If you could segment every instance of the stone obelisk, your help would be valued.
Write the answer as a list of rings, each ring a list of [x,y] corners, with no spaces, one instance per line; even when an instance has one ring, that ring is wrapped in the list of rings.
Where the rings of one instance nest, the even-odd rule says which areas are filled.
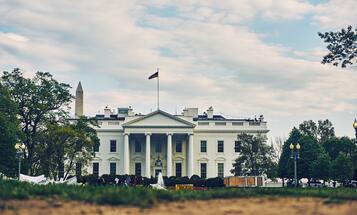
[[[75,103],[75,118],[80,118],[78,117],[83,116],[83,91],[82,86],[80,81],[79,83],[76,90]]]

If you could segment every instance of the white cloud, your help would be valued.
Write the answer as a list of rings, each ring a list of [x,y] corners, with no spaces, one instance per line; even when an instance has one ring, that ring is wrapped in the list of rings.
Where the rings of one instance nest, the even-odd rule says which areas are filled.
[[[106,105],[113,107],[131,105],[140,112],[146,112],[155,107],[155,83],[146,79],[158,67],[160,67],[162,106],[171,113],[185,106],[199,106],[202,111],[212,104],[218,112],[240,116],[251,116],[262,113],[275,120],[279,118],[288,120],[297,115],[303,119],[313,116],[319,116],[330,112],[353,111],[357,96],[352,89],[357,77],[347,70],[341,70],[320,64],[317,56],[321,53],[319,48],[306,52],[292,50],[288,48],[264,43],[263,36],[253,32],[244,24],[258,17],[276,22],[300,19],[316,10],[307,1],[222,1],[218,3],[214,1],[156,1],[152,3],[129,1],[104,1],[45,2],[37,3],[23,1],[2,3],[0,25],[11,25],[15,30],[11,33],[0,33],[0,66],[7,69],[17,65],[28,70],[43,70],[51,72],[60,80],[75,84],[80,77],[89,81],[82,83],[85,90],[86,105],[85,109],[88,114],[93,114]],[[178,15],[167,18],[148,13],[148,8],[153,6],[163,8],[167,5],[177,7]],[[108,77],[118,81],[118,85],[110,85],[98,77]],[[162,55],[161,48],[169,49],[175,57]],[[289,128],[284,123],[279,127],[286,132]]]

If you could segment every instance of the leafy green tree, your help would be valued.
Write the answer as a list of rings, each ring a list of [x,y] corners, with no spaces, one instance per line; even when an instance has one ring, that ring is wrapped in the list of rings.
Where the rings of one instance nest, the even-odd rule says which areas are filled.
[[[278,176],[283,179],[283,183],[284,185],[285,178],[293,178],[293,174],[292,170],[293,166],[293,162],[291,158],[290,159],[291,155],[290,144],[297,144],[302,136],[301,132],[296,128],[294,127],[290,133],[288,139],[284,142],[281,156],[280,157],[278,165]]]
[[[236,160],[231,171],[235,175],[245,175],[256,176],[265,174],[270,173],[274,165],[274,155],[275,157],[274,151],[272,147],[266,144],[266,138],[262,136],[255,136],[244,133],[239,135],[237,140],[241,142],[241,151],[239,156]]]
[[[6,88],[0,84],[0,172],[8,176],[15,176],[17,167],[16,156],[16,151],[14,147],[18,140],[19,130],[19,125],[16,119],[16,106],[11,100],[8,92]]]
[[[324,182],[330,178],[330,169],[331,165],[330,158],[327,153],[321,153],[315,161],[313,161],[310,167],[311,177],[315,179],[323,180]]]
[[[327,49],[329,50],[329,53],[323,57],[322,64],[331,63],[335,66],[341,65],[342,68],[344,68],[348,65],[351,65],[356,62],[357,50],[357,29],[352,30],[352,26],[348,26],[347,29],[343,29],[338,32],[333,32],[317,33],[324,41],[327,45]]]
[[[48,176],[56,179],[60,177],[60,172],[63,171],[65,179],[70,174],[75,174],[75,165],[78,161],[83,166],[87,166],[92,159],[94,154],[93,151],[95,145],[99,144],[99,139],[94,128],[97,124],[96,120],[87,119],[86,117],[82,117],[74,121],[67,122],[63,125],[59,125],[55,124],[49,125],[47,130],[42,132],[38,140],[39,142],[37,151],[39,152],[41,165],[43,172]]]
[[[73,96],[69,93],[70,86],[64,83],[60,83],[54,79],[51,74],[42,72],[37,72],[33,78],[25,78],[19,69],[15,69],[11,72],[4,72],[2,78],[2,83],[9,91],[11,98],[17,105],[17,115],[21,125],[21,130],[23,135],[23,141],[26,146],[27,153],[24,153],[26,167],[27,166],[29,174],[37,174],[40,168],[39,158],[36,152],[37,144],[36,140],[38,132],[45,129],[46,124],[55,122],[62,118],[68,117],[68,108]]]
[[[318,126],[317,130],[319,141],[323,142],[324,141],[329,139],[335,137],[335,133],[334,128],[332,124],[332,122],[327,119],[325,120],[318,120]]]
[[[328,153],[332,160],[335,160],[341,152],[347,156],[352,157],[354,154],[356,150],[356,146],[357,147],[353,141],[353,140],[348,137],[334,137],[323,142],[322,145],[327,153]]]
[[[332,160],[331,171],[331,175],[332,179],[340,182],[344,182],[346,180],[352,179],[353,175],[353,164],[350,158],[344,154],[342,153],[341,152],[333,162]]]
[[[302,134],[306,136],[311,136],[315,138],[317,138],[318,134],[318,128],[315,122],[311,120],[307,120],[309,121],[304,121],[299,125],[299,129]]]

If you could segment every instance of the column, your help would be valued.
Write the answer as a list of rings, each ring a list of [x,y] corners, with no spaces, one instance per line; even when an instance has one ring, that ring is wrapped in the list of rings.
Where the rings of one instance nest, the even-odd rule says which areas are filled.
[[[130,166],[129,149],[129,133],[125,133],[124,136],[124,174],[129,174],[130,172]]]
[[[167,177],[173,176],[172,175],[172,133],[167,133]]]
[[[145,161],[146,169],[145,167],[146,173],[146,177],[150,178],[151,177],[151,173],[150,168],[151,167],[150,162],[150,147],[151,133],[147,133],[145,134],[146,136],[146,149],[145,147],[146,154]]]
[[[194,156],[193,148],[194,150],[193,143],[193,133],[189,133],[188,136],[189,136],[188,147],[188,158],[187,156],[188,163],[187,172],[187,176],[190,177],[193,175],[193,159],[194,161],[193,154]]]

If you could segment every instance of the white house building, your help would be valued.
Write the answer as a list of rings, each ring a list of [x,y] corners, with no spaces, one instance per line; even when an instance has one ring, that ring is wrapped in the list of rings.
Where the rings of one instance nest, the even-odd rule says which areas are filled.
[[[195,174],[207,178],[219,176],[223,177],[231,175],[230,171],[235,160],[239,156],[240,144],[237,140],[237,135],[241,133],[258,134],[266,135],[268,131],[266,122],[262,116],[257,119],[229,119],[219,115],[214,115],[212,106],[204,114],[198,115],[198,108],[186,108],[181,115],[173,115],[159,109],[146,115],[136,114],[130,108],[120,108],[115,112],[106,107],[103,114],[95,115],[100,127],[96,129],[101,145],[95,149],[95,157],[87,172],[94,174],[134,174],[149,177],[154,176],[160,172],[165,176],[191,176]]]

